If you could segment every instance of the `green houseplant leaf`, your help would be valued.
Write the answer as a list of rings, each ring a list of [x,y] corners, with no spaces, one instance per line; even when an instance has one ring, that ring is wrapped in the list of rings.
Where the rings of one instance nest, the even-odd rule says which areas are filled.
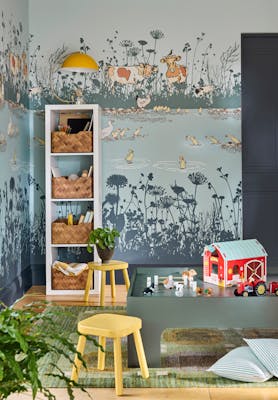
[[[114,228],[111,229],[107,227],[103,228],[100,228],[100,227],[93,230],[89,233],[87,251],[92,254],[93,248],[92,250],[92,245],[96,245],[100,247],[100,248],[104,250],[106,248],[110,249],[114,249],[115,247],[115,239],[120,236],[119,231]]]
[[[33,400],[40,391],[48,400],[53,400],[56,398],[49,389],[43,386],[39,372],[39,363],[45,355],[51,352],[64,355],[73,365],[74,356],[77,354],[83,365],[86,369],[86,364],[81,354],[76,352],[75,346],[68,338],[64,336],[58,324],[54,322],[59,313],[56,307],[54,312],[50,306],[45,312],[46,303],[45,302],[34,303],[22,309],[17,310],[0,303],[0,400],[5,400],[11,393],[20,393],[32,389]],[[82,386],[72,381],[55,365],[53,365],[52,374],[65,382],[69,398],[74,400],[73,388],[77,387],[86,392]],[[97,342],[93,340],[96,346],[99,346]],[[64,314],[65,310],[59,312]],[[47,322],[47,330],[45,327]]]

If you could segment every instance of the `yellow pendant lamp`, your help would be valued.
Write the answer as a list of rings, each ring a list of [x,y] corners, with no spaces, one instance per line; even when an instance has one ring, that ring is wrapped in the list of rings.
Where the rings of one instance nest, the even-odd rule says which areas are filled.
[[[76,52],[74,52],[67,56],[62,65],[60,69],[60,71],[67,72],[81,72],[88,73],[93,72],[99,70],[99,67],[95,60],[90,56],[84,53]]]

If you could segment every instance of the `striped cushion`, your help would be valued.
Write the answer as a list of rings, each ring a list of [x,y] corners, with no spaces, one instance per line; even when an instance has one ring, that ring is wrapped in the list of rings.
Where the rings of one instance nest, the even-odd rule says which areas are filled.
[[[272,377],[270,373],[247,346],[243,346],[232,350],[220,359],[207,370],[210,371],[220,376],[231,379],[246,382],[262,382],[266,381]]]
[[[249,347],[260,361],[274,376],[278,378],[278,339],[264,338],[259,339],[244,339],[246,343],[247,343]]]

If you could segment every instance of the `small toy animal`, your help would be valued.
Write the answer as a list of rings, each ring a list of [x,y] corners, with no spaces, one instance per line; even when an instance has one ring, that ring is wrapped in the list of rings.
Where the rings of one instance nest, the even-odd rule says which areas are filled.
[[[182,272],[182,276],[183,278],[186,277],[190,280],[192,280],[190,279],[197,275],[197,272],[193,269],[189,269],[191,270],[185,270]]]
[[[204,294],[208,296],[211,296],[213,293],[213,289],[212,288],[208,288],[204,290]]]
[[[199,287],[197,287],[196,290],[197,295],[202,295],[203,293],[203,288]]]
[[[173,289],[175,285],[174,280],[170,280],[169,278],[166,278],[163,282],[165,288],[168,289]]]
[[[151,286],[145,288],[143,292],[145,294],[143,295],[149,294],[153,295],[151,294],[155,291],[154,287],[154,283],[152,283]]]

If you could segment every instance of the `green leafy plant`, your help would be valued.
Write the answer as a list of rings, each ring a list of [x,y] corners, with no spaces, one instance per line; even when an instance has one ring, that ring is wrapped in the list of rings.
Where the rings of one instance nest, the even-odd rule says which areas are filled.
[[[46,304],[41,303],[34,303],[28,306],[18,310],[0,303],[0,400],[6,399],[10,394],[24,392],[31,389],[34,400],[39,391],[50,400],[55,400],[56,398],[48,388],[44,387],[40,377],[39,368],[43,361],[43,357],[50,352],[65,356],[73,365],[74,356],[77,354],[83,365],[86,369],[86,364],[80,353],[75,351],[75,345],[68,339],[63,334],[56,321],[59,311],[52,311],[50,306],[45,312]],[[73,388],[78,388],[87,393],[84,388],[67,377],[61,369],[56,364],[51,364],[52,370],[48,375],[58,378],[65,382],[69,398],[73,400],[74,398]],[[95,339],[87,338],[93,340],[96,345],[99,346]]]
[[[104,228],[98,228],[91,231],[89,235],[88,242],[87,251],[90,253],[94,252],[93,251],[91,244],[92,246],[94,244],[98,246],[103,250],[107,248],[110,249],[114,249],[115,247],[115,239],[120,236],[119,231],[113,228],[111,229],[107,227]]]

